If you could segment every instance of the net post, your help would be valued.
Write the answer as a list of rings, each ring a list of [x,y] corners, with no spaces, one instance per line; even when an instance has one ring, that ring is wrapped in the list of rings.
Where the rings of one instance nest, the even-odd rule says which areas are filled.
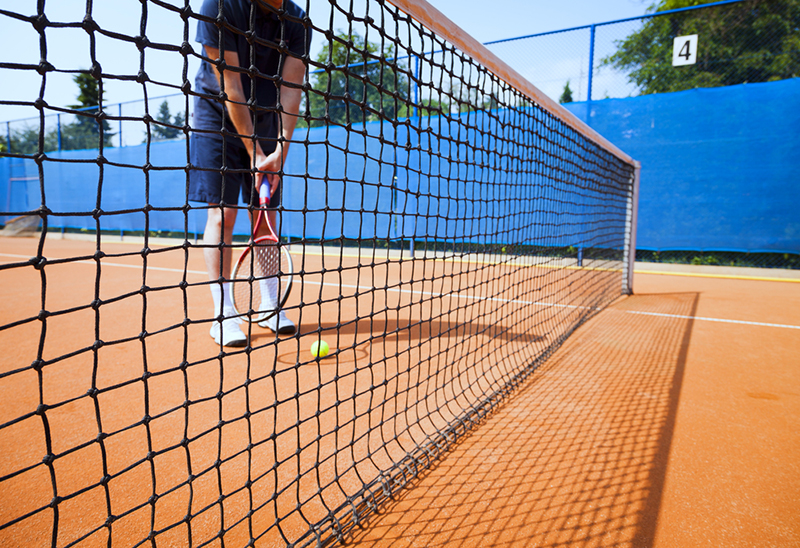
[[[628,295],[633,295],[633,280],[634,266],[636,255],[636,237],[638,221],[638,204],[640,181],[641,163],[637,161],[634,164],[634,170],[631,193],[629,194],[626,222],[625,247],[623,261],[623,294]]]

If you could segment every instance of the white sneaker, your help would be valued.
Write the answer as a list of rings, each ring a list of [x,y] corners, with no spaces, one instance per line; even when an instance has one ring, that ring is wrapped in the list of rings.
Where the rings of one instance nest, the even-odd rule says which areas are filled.
[[[211,326],[210,333],[211,336],[217,344],[222,344],[223,346],[238,347],[246,346],[247,342],[247,337],[239,326],[239,322],[238,318],[225,318],[222,322],[214,321]]]
[[[282,310],[263,321],[258,322],[258,325],[262,327],[267,328],[278,334],[287,334],[294,333],[296,329],[295,325],[285,314]]]

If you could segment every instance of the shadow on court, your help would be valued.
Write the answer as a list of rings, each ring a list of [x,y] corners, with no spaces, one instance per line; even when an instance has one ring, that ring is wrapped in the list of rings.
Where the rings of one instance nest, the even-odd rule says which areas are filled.
[[[698,293],[638,295],[623,299],[578,330],[521,389],[446,457],[356,533],[351,546],[625,546],[640,547],[653,545],[693,321],[673,316],[693,317],[697,307]],[[663,314],[672,317],[633,314],[629,311]]]
[[[344,336],[353,335],[360,339],[392,337],[402,341],[425,340],[440,337],[457,337],[461,338],[479,335],[510,341],[516,340],[522,337],[528,337],[530,341],[541,340],[541,337],[521,333],[499,324],[489,324],[473,321],[448,321],[439,319],[398,321],[373,318],[362,318],[355,321],[351,321],[340,324],[329,322],[321,323],[322,336],[329,334]]]
[[[430,437],[441,432],[481,396],[503,384],[529,360],[545,351],[583,309],[526,304],[507,308],[476,299],[451,310],[439,299],[414,307],[404,294],[389,294],[376,304],[371,295],[340,298],[338,287],[325,287],[328,306],[302,301],[291,309],[301,334],[282,338],[252,325],[253,348],[221,351],[208,336],[208,290],[202,282],[202,256],[177,250],[148,257],[147,287],[172,289],[142,292],[142,261],[134,248],[103,244],[114,257],[102,263],[101,307],[92,309],[98,265],[90,260],[47,265],[47,315],[39,316],[40,303],[25,296],[42,292],[42,274],[31,266],[4,270],[6,285],[21,288],[4,299],[2,316],[15,324],[4,331],[5,353],[0,381],[3,447],[14,447],[0,462],[0,503],[1,544],[33,546],[133,546],[152,541],[159,546],[224,545],[284,545],[297,540],[318,522]],[[627,313],[640,311],[689,316],[695,311],[696,292],[638,296],[622,300],[586,324],[488,418],[427,473],[417,478],[354,539],[369,545],[614,545],[646,545],[654,534],[681,381],[691,321]],[[48,241],[52,256],[91,256],[93,242]],[[319,332],[331,343],[332,355],[319,361],[307,351]],[[12,260],[31,256],[35,239],[6,248]],[[179,285],[186,271],[195,277],[184,293]],[[585,282],[606,283],[602,274]]]

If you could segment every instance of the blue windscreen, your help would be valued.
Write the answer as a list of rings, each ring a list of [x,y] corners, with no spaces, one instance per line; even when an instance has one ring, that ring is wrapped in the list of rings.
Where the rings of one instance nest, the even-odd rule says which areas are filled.
[[[683,249],[704,250],[800,252],[800,78],[771,83],[753,84],[571,104],[566,107],[642,164],[637,247],[641,249]]]
[[[568,108],[642,164],[637,247],[641,249],[673,249],[800,252],[800,180],[800,78],[785,81],[569,104]],[[292,148],[285,172],[283,235],[310,238],[377,238],[460,239],[494,241],[493,233],[507,233],[508,227],[492,226],[499,223],[530,224],[539,210],[548,211],[545,222],[562,228],[550,245],[593,245],[580,239],[586,228],[572,225],[580,212],[536,205],[560,199],[545,193],[509,209],[503,197],[515,183],[516,166],[492,165],[491,154],[468,152],[458,141],[476,138],[453,121],[444,127],[436,117],[423,120],[419,127],[435,123],[439,138],[384,122],[365,124],[363,147],[341,127],[297,129],[294,139],[305,143]],[[43,162],[44,184],[50,226],[95,229],[98,219],[86,213],[100,208],[99,225],[102,230],[146,230],[198,233],[204,229],[204,212],[193,208],[185,218],[182,209],[186,202],[185,141],[151,144],[148,170],[140,169],[147,161],[146,145],[104,150],[108,163],[98,166],[96,151],[69,151],[47,154],[56,161]],[[0,158],[0,179],[8,185],[0,195],[4,211],[16,214],[40,208],[39,166],[31,159]],[[586,178],[580,166],[570,165],[575,174],[546,164],[534,175],[551,183]],[[604,193],[616,191],[589,184],[569,200],[573,207],[603,199]],[[519,144],[530,149],[553,146],[544,129],[536,142]],[[249,233],[246,214],[237,220],[236,234]],[[493,121],[480,121],[482,114],[470,113],[470,125],[491,126]],[[492,151],[492,141],[476,149]],[[151,205],[150,211],[130,211]]]

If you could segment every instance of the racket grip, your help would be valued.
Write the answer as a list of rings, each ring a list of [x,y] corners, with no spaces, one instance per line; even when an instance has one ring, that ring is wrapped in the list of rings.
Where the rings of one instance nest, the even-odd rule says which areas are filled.
[[[268,203],[270,196],[270,185],[266,178],[267,177],[263,177],[261,185],[259,191],[260,205],[264,206]]]

